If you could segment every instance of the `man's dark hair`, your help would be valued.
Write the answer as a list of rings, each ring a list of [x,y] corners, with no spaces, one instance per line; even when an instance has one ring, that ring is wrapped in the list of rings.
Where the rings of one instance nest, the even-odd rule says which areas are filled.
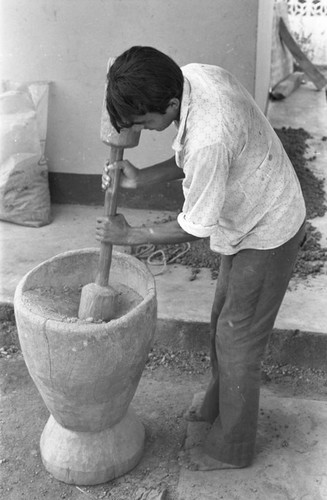
[[[167,55],[151,47],[135,46],[127,50],[117,58],[109,69],[107,77],[106,106],[112,124],[118,132],[122,127],[131,126],[130,119],[131,115],[142,115],[150,112],[165,113],[171,99],[176,98],[181,99],[183,90],[183,75],[179,66]]]

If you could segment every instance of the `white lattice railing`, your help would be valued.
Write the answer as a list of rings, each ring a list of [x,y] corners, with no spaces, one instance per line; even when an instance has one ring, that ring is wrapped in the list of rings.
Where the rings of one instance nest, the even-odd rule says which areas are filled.
[[[327,0],[287,0],[288,9],[289,15],[304,16],[327,16]]]

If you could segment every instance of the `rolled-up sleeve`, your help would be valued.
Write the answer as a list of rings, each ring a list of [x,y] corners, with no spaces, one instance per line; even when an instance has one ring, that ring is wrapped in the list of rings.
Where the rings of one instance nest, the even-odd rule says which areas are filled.
[[[182,165],[185,177],[183,181],[183,191],[185,200],[182,211],[178,216],[177,220],[182,229],[188,233],[200,238],[209,237],[215,230],[219,222],[219,218],[225,199],[226,187],[231,159],[231,155],[227,148],[222,143],[215,143],[215,144],[198,149],[192,152],[184,151]]]

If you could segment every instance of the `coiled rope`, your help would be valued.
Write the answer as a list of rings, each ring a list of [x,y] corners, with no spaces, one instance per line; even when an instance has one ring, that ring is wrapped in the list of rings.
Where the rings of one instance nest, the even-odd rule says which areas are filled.
[[[134,248],[133,255],[141,260],[145,260],[148,267],[155,266],[161,266],[160,272],[155,273],[151,270],[152,274],[155,276],[162,274],[166,271],[168,265],[175,262],[189,251],[191,247],[190,242],[185,242],[187,243],[183,243],[179,246],[173,251],[171,256],[167,257],[165,251],[162,249],[156,249],[156,246],[152,244],[148,244],[140,245]]]

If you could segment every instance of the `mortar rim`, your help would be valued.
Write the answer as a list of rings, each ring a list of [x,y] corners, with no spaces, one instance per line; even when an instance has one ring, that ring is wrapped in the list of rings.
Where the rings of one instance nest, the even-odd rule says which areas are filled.
[[[79,336],[83,333],[88,335],[99,333],[106,333],[114,328],[132,322],[134,316],[139,316],[140,310],[146,310],[151,307],[151,303],[155,302],[155,313],[157,310],[157,302],[155,278],[151,272],[144,263],[140,261],[133,256],[126,253],[114,250],[111,257],[131,262],[133,267],[141,269],[147,276],[148,280],[146,288],[147,293],[138,304],[122,316],[103,323],[98,323],[86,322],[80,319],[80,322],[70,323],[59,319],[49,318],[29,309],[24,299],[24,286],[29,277],[34,274],[37,270],[45,265],[64,257],[68,257],[72,255],[81,253],[86,254],[100,254],[100,249],[96,247],[89,247],[87,248],[69,250],[55,255],[37,265],[25,274],[21,279],[16,288],[14,296],[14,312],[18,309],[27,311],[31,318],[40,318],[44,320],[44,327],[54,325],[58,333],[62,329],[67,333],[78,333]]]

